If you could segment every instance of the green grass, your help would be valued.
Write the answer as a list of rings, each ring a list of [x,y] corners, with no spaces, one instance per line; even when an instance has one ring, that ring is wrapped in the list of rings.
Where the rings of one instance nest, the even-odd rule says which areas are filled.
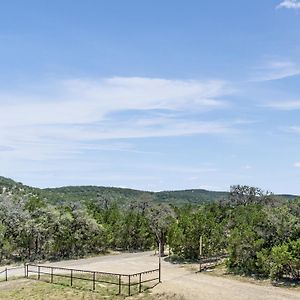
[[[10,281],[6,283],[2,283],[3,287],[0,284],[0,299],[7,300],[19,300],[23,299],[38,300],[51,300],[58,299],[71,300],[88,299],[92,300],[101,299],[124,299],[126,296],[118,296],[114,294],[111,290],[106,289],[102,289],[96,292],[91,291],[77,288],[72,288],[64,285],[56,284],[50,284],[45,282],[30,280],[16,280],[14,281]]]
[[[96,273],[95,281],[95,291],[93,288],[93,274],[89,274],[78,272],[73,272],[73,276],[72,283],[71,282],[70,274],[57,274],[60,276],[53,276],[53,284],[67,287],[71,287],[74,289],[96,292],[105,296],[112,295],[119,295],[119,284],[118,286],[119,279],[117,276],[105,275],[101,275]],[[121,279],[122,284],[121,287],[121,294],[127,296],[129,293],[128,286],[126,286],[127,282],[127,277]],[[50,284],[51,280],[50,275],[41,275],[39,280]],[[130,289],[130,295],[134,294],[138,294],[138,285],[133,285]],[[32,275],[28,277],[33,280],[37,280],[37,275]]]
[[[158,279],[154,279],[151,281],[139,284],[139,280],[150,280],[154,277],[133,275],[130,276],[130,291],[129,288],[129,276],[125,275],[117,275],[93,272],[88,272],[73,270],[66,271],[62,271],[54,269],[52,276],[51,275],[51,270],[47,267],[41,267],[40,271],[41,273],[40,277],[36,274],[32,275],[28,274],[30,279],[35,280],[71,287],[84,290],[93,291],[101,293],[118,295],[116,294],[129,295],[138,294],[140,289],[141,292],[148,290],[158,283]],[[122,284],[119,287],[119,282]],[[29,271],[32,272],[33,270]]]
[[[98,300],[103,299],[116,300],[125,299],[139,300],[137,299],[146,300],[182,300],[184,299],[173,294],[159,294],[151,295],[150,293],[138,294],[127,298],[123,295],[116,295],[109,289],[102,289],[96,292],[81,289],[73,288],[64,285],[54,284],[50,284],[45,282],[28,279],[19,279],[0,283],[0,300],[84,300]]]

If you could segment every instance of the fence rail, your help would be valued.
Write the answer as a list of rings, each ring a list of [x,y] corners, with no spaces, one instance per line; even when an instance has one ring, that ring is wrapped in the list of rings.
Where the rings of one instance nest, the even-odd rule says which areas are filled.
[[[21,272],[23,270],[25,271],[25,267],[23,266],[19,267],[14,267],[6,268],[2,270],[0,270],[0,281],[3,281],[4,278],[4,281],[8,281],[9,277],[14,276],[21,276],[25,273]],[[16,272],[16,270],[20,270],[21,271],[20,272]]]
[[[8,270],[6,267],[4,270],[0,271],[0,275],[4,275],[5,277],[5,281],[9,280],[8,279]]]
[[[207,269],[215,267],[224,261],[225,258],[229,256],[225,254],[222,254],[217,256],[211,257],[204,257],[200,258],[199,262],[200,266],[200,273],[203,270],[207,270]]]
[[[45,281],[51,283],[56,283],[65,285],[74,286],[86,289],[96,290],[96,284],[102,287],[113,288],[117,294],[125,294],[130,296],[134,293],[139,293],[156,285],[161,281],[161,268],[151,270],[130,274],[125,274],[106,272],[83,270],[49,266],[30,264],[25,264],[25,277]],[[90,285],[87,283],[91,282]]]

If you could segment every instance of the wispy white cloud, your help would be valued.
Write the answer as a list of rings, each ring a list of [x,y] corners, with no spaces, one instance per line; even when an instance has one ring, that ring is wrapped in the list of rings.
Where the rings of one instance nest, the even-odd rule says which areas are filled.
[[[294,165],[294,167],[299,168],[300,168],[300,162],[296,162]]]
[[[134,110],[171,110],[175,111],[182,110],[194,110],[213,109],[226,106],[226,103],[218,98],[229,92],[225,82],[221,81],[170,80],[162,79],[138,78],[116,78],[97,80],[67,80],[53,86],[56,91],[52,97],[46,94],[44,96],[37,95],[0,93],[1,113],[0,125],[23,125],[68,124],[85,124],[102,120],[110,113],[121,111]],[[46,87],[45,94],[52,88]]]
[[[293,9],[297,10],[300,9],[300,2],[295,0],[286,0],[282,1],[276,8],[278,9],[283,8],[289,9]]]
[[[300,66],[295,63],[288,60],[275,60],[267,63],[263,66],[256,68],[256,73],[251,80],[256,81],[267,81],[278,80],[286,78],[295,76],[300,75]]]
[[[300,108],[300,100],[294,100],[290,101],[276,101],[270,102],[263,106],[278,110],[289,111],[295,110],[299,110]]]
[[[247,170],[251,170],[252,168],[252,166],[250,165],[247,165],[243,166],[243,169]]]
[[[141,167],[151,170],[159,171],[160,172],[174,173],[186,173],[196,175],[194,174],[208,173],[217,172],[218,170],[217,168],[209,166],[196,166],[190,167],[190,166],[170,165],[166,165],[161,164],[157,165],[142,165]]]
[[[293,133],[300,134],[300,126],[291,126],[287,128],[287,131]]]
[[[227,106],[226,102],[222,100],[223,96],[229,94],[230,90],[225,82],[221,81],[175,80],[144,78],[135,77],[131,78],[124,78],[117,77],[99,80],[69,80],[41,85],[38,92],[27,91],[15,93],[11,92],[0,92],[1,115],[0,122],[0,145],[10,150],[5,152],[12,160],[14,156],[23,159],[43,160],[49,158],[53,159],[74,157],[86,150],[81,147],[109,140],[158,137],[166,137],[205,134],[223,134],[231,131],[232,124],[214,120],[200,120],[182,116],[198,112],[223,108]],[[134,149],[122,147],[121,151],[136,151]],[[113,144],[112,149],[120,149]]]

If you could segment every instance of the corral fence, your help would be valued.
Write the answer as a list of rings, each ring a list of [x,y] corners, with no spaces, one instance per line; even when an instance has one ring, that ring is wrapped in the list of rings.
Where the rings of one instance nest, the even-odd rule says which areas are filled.
[[[2,270],[0,270],[0,282],[3,281],[7,281],[10,279],[8,278],[23,276],[26,271],[26,268],[21,266],[22,267],[14,267],[6,268]]]
[[[208,269],[213,268],[222,263],[223,263],[224,259],[228,257],[228,255],[226,254],[223,254],[219,255],[211,257],[204,257],[200,258],[199,263],[199,270],[200,272]]]
[[[117,294],[122,294],[130,296],[130,295],[142,292],[157,285],[161,280],[161,267],[159,264],[159,268],[147,271],[131,274],[110,273],[106,272],[82,270],[58,267],[30,264],[25,264],[25,277],[33,279],[40,280],[50,283],[60,284],[80,288],[87,289],[95,291],[102,288],[111,289]]]

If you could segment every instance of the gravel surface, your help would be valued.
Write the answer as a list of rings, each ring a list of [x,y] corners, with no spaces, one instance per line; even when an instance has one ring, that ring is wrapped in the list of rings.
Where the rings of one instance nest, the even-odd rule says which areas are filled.
[[[251,283],[241,282],[237,280],[211,276],[204,273],[196,273],[188,270],[182,266],[169,263],[162,260],[162,283],[158,285],[153,289],[153,293],[174,293],[180,296],[181,294],[187,300],[208,300],[293,300],[300,299],[300,293],[299,289],[290,289],[274,287],[270,285],[259,285]],[[64,261],[53,263],[48,263],[44,265],[48,265],[95,271],[112,272],[126,274],[130,274],[157,268],[158,264],[158,259],[153,252],[146,252],[142,253],[124,253],[117,255],[102,256],[84,259]],[[23,269],[20,275],[25,274]]]

